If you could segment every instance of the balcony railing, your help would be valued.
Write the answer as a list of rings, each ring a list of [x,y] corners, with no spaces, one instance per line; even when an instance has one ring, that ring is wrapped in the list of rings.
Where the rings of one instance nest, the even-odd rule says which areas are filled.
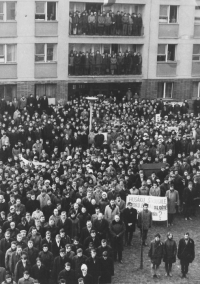
[[[167,76],[171,77],[172,76],[176,76],[177,62],[157,62],[157,76]]]
[[[175,23],[171,24],[173,23],[168,24],[166,23],[160,23],[159,26],[159,38],[178,38],[179,34],[179,24]]]

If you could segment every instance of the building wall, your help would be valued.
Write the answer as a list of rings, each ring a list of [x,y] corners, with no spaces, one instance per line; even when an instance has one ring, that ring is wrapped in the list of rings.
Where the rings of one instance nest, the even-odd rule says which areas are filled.
[[[16,15],[17,29],[15,22],[13,25],[13,34],[10,23],[3,23],[4,28],[0,33],[0,44],[6,44],[13,43],[17,44],[17,62],[16,71],[17,75],[11,79],[7,78],[5,74],[0,77],[0,84],[7,84],[15,82],[17,86],[18,97],[22,93],[26,95],[34,91],[34,84],[46,80],[50,80],[58,84],[58,99],[67,99],[68,95],[68,83],[85,82],[85,78],[72,78],[68,77],[68,63],[69,43],[86,44],[115,44],[138,44],[142,45],[142,53],[143,61],[142,76],[139,78],[142,82],[141,97],[156,97],[157,91],[157,83],[170,80],[174,82],[174,99],[194,98],[198,88],[193,88],[193,80],[200,81],[200,77],[197,72],[195,78],[191,76],[192,68],[192,60],[193,44],[200,44],[200,38],[194,38],[194,21],[195,5],[200,5],[200,0],[116,0],[116,4],[133,4],[144,5],[143,9],[143,14],[144,36],[138,37],[117,37],[69,36],[69,23],[68,19],[69,9],[69,1],[63,0],[58,0],[58,23],[53,26],[51,34],[51,27],[52,23],[45,22],[42,26],[41,31],[35,23],[35,0],[17,0],[17,8]],[[56,43],[58,48],[57,51],[57,74],[53,73],[49,78],[44,77],[43,70],[41,70],[41,78],[35,78],[35,43]],[[178,37],[170,38],[159,38],[159,13],[160,5],[179,5]],[[170,78],[167,76],[157,76],[157,52],[158,44],[177,44],[177,66],[175,75]],[[76,0],[73,2],[88,2],[95,3],[103,2],[103,0]],[[88,82],[98,82],[99,78],[87,78]],[[132,82],[139,80],[133,75],[128,78]],[[110,78],[104,78],[101,80],[109,82]],[[127,80],[126,76],[122,77],[120,81]],[[118,81],[117,76],[114,76],[113,81]],[[45,35],[45,26],[47,26],[46,31]],[[166,27],[162,26],[163,30]]]

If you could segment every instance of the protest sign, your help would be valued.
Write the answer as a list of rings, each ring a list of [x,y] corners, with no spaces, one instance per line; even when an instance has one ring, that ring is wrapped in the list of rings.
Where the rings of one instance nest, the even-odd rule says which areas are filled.
[[[155,116],[155,120],[156,122],[160,122],[161,118],[160,114],[156,114]]]
[[[169,126],[168,129],[169,132],[173,131],[178,132],[179,130],[179,128],[175,126]]]
[[[139,212],[143,210],[143,204],[146,203],[149,205],[149,209],[152,213],[152,217],[153,221],[166,221],[168,220],[167,199],[166,197],[146,196],[144,195],[128,195],[126,199],[126,205],[128,202],[132,202],[134,208]]]

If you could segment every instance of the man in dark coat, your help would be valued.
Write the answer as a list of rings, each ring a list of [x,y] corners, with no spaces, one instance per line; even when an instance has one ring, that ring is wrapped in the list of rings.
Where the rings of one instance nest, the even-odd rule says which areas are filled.
[[[73,261],[73,265],[75,272],[77,278],[78,276],[81,272],[81,266],[84,264],[86,264],[87,257],[84,254],[83,256],[83,251],[80,247],[78,250],[77,248],[77,254],[78,255],[74,256]]]
[[[62,213],[61,211],[61,216],[60,220],[58,220],[57,226],[59,230],[63,228],[64,228],[66,235],[72,236],[71,235],[72,226],[72,222],[71,220],[67,218],[66,213],[64,210]]]
[[[107,237],[108,229],[108,222],[107,220],[103,218],[103,214],[101,213],[99,213],[97,217],[98,218],[94,220],[93,226],[97,234],[97,235],[100,240],[105,239]]]
[[[92,276],[93,282],[94,284],[98,284],[99,283],[99,279],[101,275],[101,262],[99,257],[97,257],[97,254],[95,249],[92,249],[91,252],[91,257],[88,258],[86,262],[86,264],[88,267],[88,273]]]
[[[161,263],[162,259],[164,255],[164,246],[162,242],[160,240],[161,237],[160,234],[157,233],[155,236],[155,239],[151,242],[150,249],[148,255],[150,257],[151,261],[151,269],[153,278],[157,278],[158,276],[158,270]]]
[[[195,246],[194,242],[190,237],[188,231],[186,234],[185,232],[184,238],[180,239],[178,247],[178,257],[180,260],[182,274],[182,278],[186,278],[187,272],[188,274],[189,263],[192,263],[195,257]]]
[[[97,254],[100,258],[105,250],[107,252],[107,256],[111,258],[113,258],[113,252],[111,247],[107,244],[107,240],[106,239],[102,239],[101,243],[101,247],[100,245],[97,250]]]
[[[172,233],[168,232],[167,235],[167,239],[164,243],[164,255],[163,260],[165,263],[165,268],[166,272],[165,276],[169,276],[172,277],[172,272],[171,274],[172,268],[172,264],[176,262],[177,247],[176,243],[173,239],[173,237]]]
[[[47,284],[48,282],[48,272],[45,266],[46,265],[43,265],[40,258],[37,258],[36,260],[36,264],[34,265],[33,266],[31,270],[31,274],[30,272],[32,278],[36,279],[41,284]]]
[[[30,240],[28,242],[28,247],[24,249],[24,251],[26,254],[28,258],[28,260],[32,266],[35,265],[36,261],[36,259],[38,256],[39,251],[38,250],[37,248],[33,247],[33,242],[34,241]]]
[[[53,255],[48,249],[48,244],[44,243],[43,245],[43,249],[42,250],[39,254],[39,256],[42,262],[45,266],[49,274],[51,273],[53,265],[53,261],[54,259]]]
[[[111,283],[112,277],[113,275],[114,277],[114,263],[112,258],[110,257],[108,257],[108,255],[107,251],[104,251],[101,258],[101,272],[100,283]]]
[[[64,279],[66,284],[75,284],[76,282],[75,272],[72,268],[71,270],[71,264],[68,262],[66,262],[65,265],[65,269],[60,272],[58,276],[58,282],[60,279]]]
[[[101,131],[100,129],[97,135],[96,135],[94,139],[95,143],[95,147],[97,148],[101,148],[103,144],[104,140],[104,136]]]
[[[65,267],[65,263],[68,262],[72,263],[71,262],[71,260],[66,258],[65,254],[65,250],[66,249],[62,248],[60,250],[60,255],[55,258],[54,261],[52,274],[52,278],[56,281],[59,274]]]
[[[78,283],[81,284],[93,284],[93,280],[91,275],[89,274],[88,273],[88,268],[86,264],[83,264],[81,267],[81,272],[78,276]]]
[[[28,261],[27,257],[25,253],[22,253],[21,260],[18,261],[15,267],[14,274],[14,278],[16,283],[18,283],[18,280],[23,277],[23,275],[25,271],[29,271],[30,273],[31,267],[31,266],[29,262]]]
[[[99,238],[96,236],[96,232],[95,230],[91,230],[90,236],[85,239],[84,244],[85,249],[87,249],[89,245],[89,243],[92,243],[94,248],[98,248],[99,247],[101,243]]]
[[[130,201],[127,205],[128,207],[124,209],[123,214],[123,220],[125,224],[126,228],[125,237],[125,241],[126,245],[131,245],[132,238],[133,236],[133,232],[135,232],[135,227],[137,220],[137,211],[136,209],[132,207],[132,203]]]
[[[143,245],[147,246],[147,245],[146,241],[149,228],[151,228],[152,224],[152,212],[148,210],[148,204],[144,202],[143,209],[138,215],[138,227],[140,228]]]
[[[118,259],[120,263],[124,263],[122,261],[123,241],[123,237],[126,229],[125,228],[125,224],[120,219],[119,215],[115,215],[115,219],[112,222],[110,226],[111,242],[114,253],[114,258],[115,262],[117,259],[117,255],[118,255]]]
[[[183,208],[184,216],[185,220],[192,220],[191,215],[193,214],[191,214],[193,203],[193,184],[190,180],[188,183],[188,187],[187,187],[184,189],[182,198],[183,204]]]

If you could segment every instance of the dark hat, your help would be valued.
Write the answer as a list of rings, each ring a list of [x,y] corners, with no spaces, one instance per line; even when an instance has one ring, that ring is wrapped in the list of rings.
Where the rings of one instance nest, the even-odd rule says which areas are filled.
[[[102,255],[105,256],[109,255],[108,254],[107,251],[103,251]]]
[[[48,244],[45,243],[45,245],[44,243],[42,247],[45,248],[43,247],[48,247]]]
[[[156,235],[155,233],[155,239],[157,237],[161,238],[161,236],[158,232]]]
[[[77,253],[83,252],[83,251],[80,247],[78,250],[77,248]]]
[[[60,252],[65,252],[65,250],[66,249],[62,248],[61,247]]]

